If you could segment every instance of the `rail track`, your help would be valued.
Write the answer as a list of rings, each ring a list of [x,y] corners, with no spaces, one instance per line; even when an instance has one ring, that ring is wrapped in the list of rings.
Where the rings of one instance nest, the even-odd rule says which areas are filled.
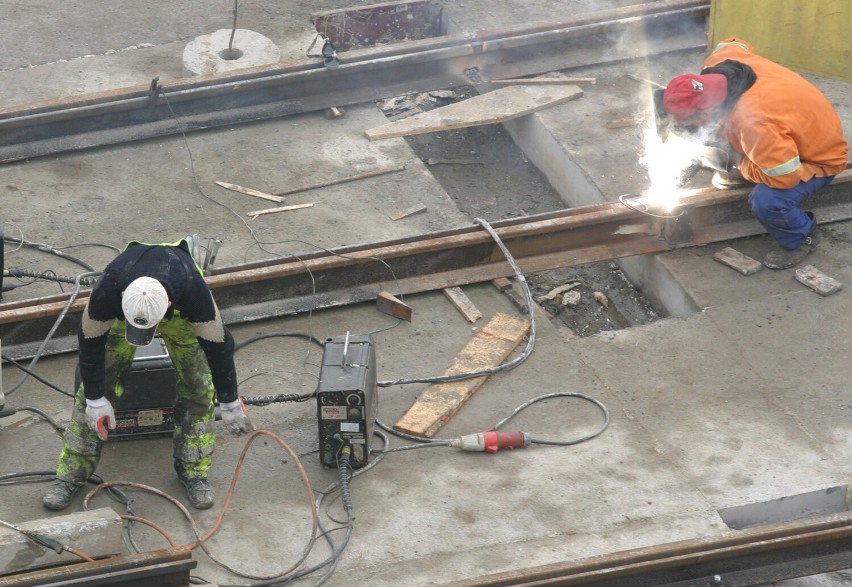
[[[356,49],[342,53],[340,67],[328,70],[318,58],[243,69],[233,72],[170,80],[153,79],[148,84],[0,108],[0,164],[46,155],[285,116],[366,102],[413,92],[420,92],[527,75],[703,47],[703,33],[710,0],[667,0],[646,3],[555,20]],[[642,43],[613,43],[608,38],[641,38]]]
[[[494,239],[480,226],[472,226],[389,241],[344,247],[300,256],[219,268],[206,277],[226,322],[232,324],[283,316],[375,300],[381,291],[397,296],[492,280],[513,275],[513,271]],[[491,223],[525,274],[718,242],[763,233],[746,203],[748,188],[720,191],[712,189],[695,191],[684,198],[679,208],[667,218],[655,217],[619,203],[594,205]],[[76,330],[90,290],[83,290],[72,301],[72,293],[0,304],[0,336],[6,356],[22,358],[33,355],[41,345],[46,355],[76,350]],[[812,208],[822,223],[852,219],[852,171],[846,170],[814,200]]]

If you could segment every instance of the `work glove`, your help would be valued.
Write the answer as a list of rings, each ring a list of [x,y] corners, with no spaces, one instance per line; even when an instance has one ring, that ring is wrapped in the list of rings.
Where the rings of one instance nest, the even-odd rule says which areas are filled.
[[[230,433],[238,436],[249,431],[250,424],[248,418],[248,414],[242,399],[239,398],[233,402],[219,403],[220,412],[221,418]]]
[[[85,412],[86,418],[86,422],[90,429],[98,435],[101,440],[106,441],[108,436],[107,427],[113,431],[116,426],[116,422],[114,410],[110,402],[104,397],[93,400],[86,399],[86,407]]]
[[[732,150],[715,146],[707,146],[701,154],[699,158],[702,166],[719,172],[738,175],[738,168],[742,159],[742,155]]]

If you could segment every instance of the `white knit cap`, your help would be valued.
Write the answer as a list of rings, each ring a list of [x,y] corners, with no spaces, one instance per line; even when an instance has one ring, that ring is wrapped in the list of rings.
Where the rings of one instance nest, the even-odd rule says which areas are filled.
[[[122,307],[125,317],[125,335],[128,342],[136,346],[144,346],[150,343],[153,338],[160,320],[165,316],[169,303],[168,296],[163,286],[158,280],[148,277],[140,277],[131,282],[123,294],[122,301]]]

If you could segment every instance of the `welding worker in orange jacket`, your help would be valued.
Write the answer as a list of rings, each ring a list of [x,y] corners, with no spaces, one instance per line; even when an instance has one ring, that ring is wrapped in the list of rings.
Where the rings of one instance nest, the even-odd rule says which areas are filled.
[[[814,215],[802,209],[803,201],[831,182],[836,174],[846,168],[848,149],[839,117],[826,97],[813,85],[795,72],[756,54],[749,43],[735,38],[728,38],[721,42],[705,60],[700,75],[689,74],[678,76],[667,85],[662,97],[664,112],[685,128],[714,130],[716,138],[727,144],[725,149],[710,150],[701,162],[716,170],[713,185],[723,188],[739,175],[754,185],[748,200],[754,215],[779,246],[765,255],[764,265],[772,269],[785,269],[798,264],[818,245],[820,234]]]

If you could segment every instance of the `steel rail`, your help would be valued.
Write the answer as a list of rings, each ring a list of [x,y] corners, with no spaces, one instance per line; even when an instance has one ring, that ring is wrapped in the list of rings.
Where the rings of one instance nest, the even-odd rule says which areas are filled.
[[[471,226],[384,242],[343,247],[325,251],[216,269],[206,278],[226,322],[233,324],[376,300],[381,291],[398,296],[480,282],[513,275],[513,271],[497,245],[481,226]],[[764,233],[764,229],[755,221],[747,202],[748,188],[720,191],[712,189],[694,191],[685,197],[671,218],[658,218],[614,202],[491,223],[525,274],[705,244]],[[0,336],[5,354],[12,357],[32,356],[53,328],[56,321],[69,304],[70,294],[0,304]],[[821,223],[852,219],[852,171],[844,171],[809,204]],[[90,290],[83,290],[70,306],[45,350],[49,355],[76,350],[76,329]]]
[[[190,583],[190,571],[197,567],[197,562],[192,559],[191,550],[182,546],[113,557],[92,562],[82,562],[0,576],[0,587],[48,587],[52,586],[109,587],[115,586],[130,587],[187,587]]]
[[[652,54],[704,47],[704,25],[709,9],[709,0],[666,0],[592,13],[570,18],[354,50],[341,54],[341,65],[335,69],[324,68],[320,59],[309,59],[205,76],[164,81],[78,96],[0,108],[0,163],[82,149],[290,115],[376,100],[405,93],[433,90],[479,82],[646,56]],[[639,51],[609,39],[626,35],[642,40]]]
[[[808,519],[767,525],[738,532],[732,535],[689,540],[617,552],[579,560],[505,572],[445,584],[440,587],[541,587],[548,586],[619,587],[742,587],[771,584],[778,581],[852,568],[852,513],[844,512]]]

